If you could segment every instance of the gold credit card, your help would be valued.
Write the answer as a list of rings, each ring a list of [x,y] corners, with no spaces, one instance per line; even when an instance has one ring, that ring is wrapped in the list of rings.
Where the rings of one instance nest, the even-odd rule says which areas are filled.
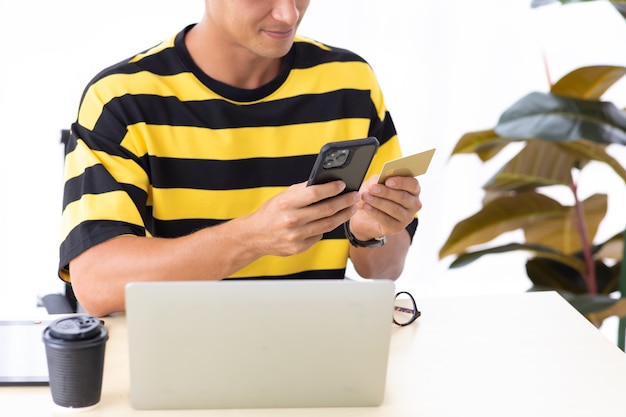
[[[390,161],[385,163],[382,169],[378,183],[381,184],[388,178],[392,176],[397,176],[416,177],[425,173],[426,172],[434,154],[435,148],[415,154]]]

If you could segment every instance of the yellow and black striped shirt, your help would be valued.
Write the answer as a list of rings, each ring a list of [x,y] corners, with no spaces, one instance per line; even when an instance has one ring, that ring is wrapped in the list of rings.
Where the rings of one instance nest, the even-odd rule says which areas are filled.
[[[330,47],[299,36],[284,61],[280,74],[272,81],[254,90],[238,89],[210,78],[195,65],[184,44],[184,37],[190,26],[165,42],[130,59],[108,68],[96,76],[85,89],[66,153],[59,275],[69,281],[68,262],[87,249],[111,238],[122,235],[177,237],[253,212],[264,202],[293,184],[307,180],[318,150],[327,142],[376,136],[381,144],[368,175],[379,172],[384,161],[400,156],[400,149],[392,121],[385,107],[382,94],[372,69],[362,58],[346,50]],[[344,278],[349,245],[340,228],[324,235],[323,239],[305,252],[291,257],[263,257],[229,278],[281,277],[290,278]],[[415,220],[407,229],[412,237],[416,226]]]

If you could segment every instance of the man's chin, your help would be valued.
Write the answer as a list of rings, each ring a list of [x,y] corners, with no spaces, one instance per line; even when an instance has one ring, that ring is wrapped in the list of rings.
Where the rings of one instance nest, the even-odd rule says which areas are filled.
[[[290,50],[292,44],[287,48],[268,48],[262,51],[259,51],[259,55],[265,58],[272,59],[278,59],[282,58],[286,56]]]

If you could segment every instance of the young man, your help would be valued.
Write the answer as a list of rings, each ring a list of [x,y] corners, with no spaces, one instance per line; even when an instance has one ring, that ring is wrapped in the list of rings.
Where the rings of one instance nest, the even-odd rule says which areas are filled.
[[[419,182],[414,178],[392,177],[380,186],[373,175],[357,192],[340,194],[345,185],[339,181],[309,187],[305,184],[319,149],[327,142],[376,136],[381,144],[369,173],[377,174],[385,161],[400,156],[397,136],[371,67],[355,54],[296,36],[296,30],[308,6],[308,0],[205,0],[205,14],[200,22],[190,26],[158,46],[101,72],[86,88],[67,151],[62,243],[60,250],[60,276],[71,283],[78,300],[87,312],[100,316],[124,309],[124,286],[131,281],[164,280],[213,280],[229,278],[344,278],[348,256],[362,277],[395,279],[400,275],[417,222],[416,213],[421,208]],[[349,234],[342,226],[349,220]],[[352,246],[345,235],[352,235]]]

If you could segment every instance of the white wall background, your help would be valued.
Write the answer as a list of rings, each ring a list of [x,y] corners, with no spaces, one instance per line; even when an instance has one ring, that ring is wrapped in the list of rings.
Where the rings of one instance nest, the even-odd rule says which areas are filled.
[[[524,254],[491,256],[458,270],[448,270],[449,258],[439,262],[437,254],[455,223],[479,209],[482,184],[492,173],[471,156],[448,157],[454,145],[464,132],[492,128],[503,110],[530,91],[548,91],[548,83],[541,54],[546,55],[552,81],[582,64],[626,64],[626,21],[605,1],[530,9],[530,0],[421,1],[411,0],[313,0],[299,33],[327,43],[351,49],[365,57],[375,68],[407,154],[433,147],[438,147],[430,171],[421,178],[423,207],[420,225],[405,270],[397,286],[424,295],[515,292],[527,290],[529,283],[524,273]],[[0,66],[0,185],[1,189],[0,234],[0,316],[30,310],[35,306],[37,293],[59,289],[57,270],[62,184],[62,147],[59,142],[60,130],[68,127],[73,120],[83,87],[100,69],[157,43],[202,17],[203,0],[55,0],[0,0],[0,37],[2,44]],[[607,237],[624,228],[624,184],[614,180],[612,172],[599,170],[597,175],[582,181],[581,194],[610,189],[610,210],[617,214],[603,225],[600,233]],[[626,90],[621,82],[611,99],[625,108]]]

